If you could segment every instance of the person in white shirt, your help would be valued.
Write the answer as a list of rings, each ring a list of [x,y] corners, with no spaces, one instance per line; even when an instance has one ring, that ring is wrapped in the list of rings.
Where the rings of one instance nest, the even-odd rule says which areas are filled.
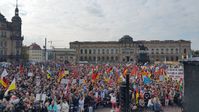
[[[152,99],[149,99],[147,106],[149,109],[153,110],[153,105],[154,107]]]
[[[82,95],[79,100],[79,112],[83,112],[84,110],[84,97]]]
[[[65,99],[62,103],[61,108],[61,112],[69,112],[69,106],[67,101]]]
[[[110,100],[112,104],[112,109],[115,109],[116,105],[116,97],[114,93],[111,93],[110,96],[111,96],[111,100]]]
[[[57,112],[61,112],[61,106],[60,101],[58,101],[57,108]]]

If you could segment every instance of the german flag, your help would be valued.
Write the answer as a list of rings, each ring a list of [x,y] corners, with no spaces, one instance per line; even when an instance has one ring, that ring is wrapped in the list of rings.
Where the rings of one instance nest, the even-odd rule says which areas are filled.
[[[0,79],[0,82],[4,88],[7,88],[8,86],[8,80],[4,77]]]
[[[126,67],[123,72],[123,76],[125,77],[128,71],[128,69]]]
[[[62,71],[59,71],[58,78],[58,82],[62,81],[61,80],[65,75],[65,71],[64,70],[60,70]]]
[[[7,88],[8,86],[8,82],[5,77],[9,74],[7,73],[6,69],[4,69],[3,73],[2,71],[0,82],[3,86],[3,87]]]

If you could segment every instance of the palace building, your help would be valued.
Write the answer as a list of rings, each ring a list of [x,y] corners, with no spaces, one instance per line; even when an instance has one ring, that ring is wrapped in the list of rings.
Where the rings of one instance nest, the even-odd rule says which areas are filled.
[[[5,17],[0,13],[0,61],[19,61],[21,59],[21,55],[22,43],[24,39],[24,37],[22,35],[21,29],[22,21],[19,15],[19,11],[17,3],[16,2],[15,14],[12,18],[11,22],[7,21]]]
[[[162,41],[158,40],[144,41],[146,40],[140,41],[133,41],[133,38],[128,35],[124,35],[119,41],[97,41],[93,42],[89,41],[81,42],[78,41],[70,42],[70,48],[76,50],[76,60],[77,62],[82,61],[87,61],[90,63],[122,63],[133,62],[137,62],[138,60],[139,53],[143,52],[140,48],[140,46],[145,46],[146,50],[145,51],[148,55],[151,62],[165,62],[163,61],[172,62],[176,62],[180,60],[188,58],[191,54],[191,43],[190,41],[182,40],[166,40]]]

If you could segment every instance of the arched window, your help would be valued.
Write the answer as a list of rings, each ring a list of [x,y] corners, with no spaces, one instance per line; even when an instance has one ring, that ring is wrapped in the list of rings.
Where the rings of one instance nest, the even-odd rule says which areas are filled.
[[[104,61],[104,59],[106,58],[102,57],[102,61]]]
[[[112,61],[114,61],[114,57],[112,55],[111,60]]]
[[[93,60],[94,61],[96,61],[96,57],[94,55]]]
[[[106,53],[109,54],[109,49],[108,50],[107,48]]]
[[[89,54],[93,53],[92,52],[90,48],[89,50]]]
[[[151,54],[154,54],[154,49],[152,49],[151,52]]]
[[[164,54],[164,49],[161,49],[161,54]]]
[[[169,49],[167,47],[166,52],[167,55],[169,53]]]
[[[105,54],[105,49],[102,49],[102,54]]]
[[[83,61],[83,57],[81,55],[80,60],[81,61]]]
[[[84,60],[87,61],[87,57],[85,55]]]
[[[109,61],[109,56],[107,56],[107,61]]]
[[[159,54],[159,49],[156,49],[156,54]]]
[[[176,54],[180,53],[179,52],[178,48],[176,48]]]
[[[173,49],[171,49],[171,54],[173,54]]]
[[[90,55],[89,57],[89,61],[92,61],[92,59]]]
[[[118,57],[116,55],[115,60],[118,61]]]
[[[93,49],[93,54],[97,53],[96,52],[96,49]]]
[[[87,54],[87,49],[85,49],[85,54]]]
[[[166,61],[170,61],[168,56],[166,56]]]
[[[102,59],[99,57],[98,56],[97,61],[100,61]]]
[[[172,55],[171,57],[171,61],[174,61],[174,59]]]
[[[179,58],[177,57],[179,56],[176,56],[176,60],[177,62]]]
[[[83,54],[83,49],[82,50],[81,48],[80,53]]]
[[[187,52],[186,47],[184,50],[184,54],[188,53]]]

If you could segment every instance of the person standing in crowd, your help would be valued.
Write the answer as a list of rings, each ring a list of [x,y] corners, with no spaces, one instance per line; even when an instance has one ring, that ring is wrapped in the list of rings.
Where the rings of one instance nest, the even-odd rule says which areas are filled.
[[[79,100],[79,112],[83,112],[84,110],[84,100],[85,100],[83,96],[84,95],[82,95]]]
[[[112,109],[114,110],[116,106],[116,98],[115,93],[111,93],[110,95],[111,99],[110,100],[112,104]]]
[[[0,111],[14,112],[15,111],[40,112],[38,111],[47,112],[69,112],[69,110],[76,112],[79,110],[81,112],[88,112],[90,107],[90,110],[94,110],[97,106],[102,105],[108,107],[112,107],[112,110],[119,111],[120,104],[118,106],[119,94],[119,88],[122,81],[119,76],[123,76],[123,69],[128,68],[130,72],[136,66],[137,68],[137,73],[129,75],[135,80],[130,80],[131,89],[132,93],[131,103],[137,109],[144,106],[144,105],[152,110],[159,111],[161,110],[161,104],[168,106],[175,104],[181,105],[183,99],[182,93],[179,89],[179,83],[170,78],[160,81],[159,78],[162,74],[155,74],[154,72],[161,68],[161,65],[141,66],[141,65],[132,65],[118,64],[100,64],[94,65],[84,64],[68,65],[63,63],[53,62],[48,62],[44,63],[27,64],[26,66],[19,66],[19,64],[12,64],[6,67],[0,67],[0,74],[5,70],[7,71],[8,75],[3,75],[7,85],[8,86],[1,84],[0,89]],[[7,88],[15,77],[17,86],[15,90],[9,91],[7,96],[3,96]],[[151,83],[145,82],[142,78],[144,75],[148,77]],[[45,94],[46,97],[42,98],[38,98],[36,94]]]
[[[67,101],[65,100],[67,99],[64,99],[61,105],[61,112],[69,112],[69,106]]]

